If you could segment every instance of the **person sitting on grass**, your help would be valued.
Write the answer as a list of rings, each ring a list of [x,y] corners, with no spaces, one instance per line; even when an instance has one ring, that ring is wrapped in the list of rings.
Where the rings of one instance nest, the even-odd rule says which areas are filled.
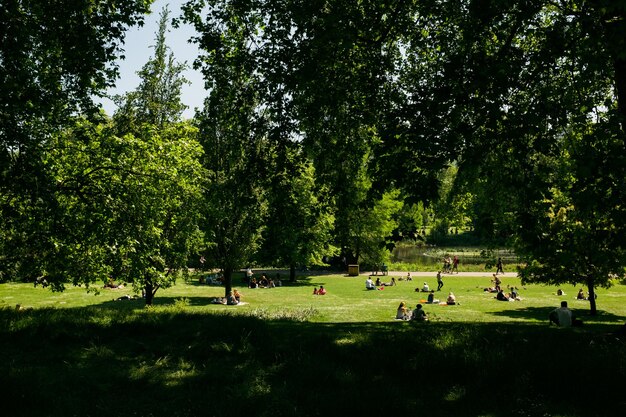
[[[493,278],[491,281],[494,285],[494,286],[496,292],[500,291],[501,287],[501,279],[496,275],[498,274],[493,274]]]
[[[406,281],[412,281],[411,273],[409,271],[407,274]]]
[[[557,288],[556,294],[557,296],[561,296],[566,295],[564,291],[563,290],[559,288],[558,290]]]
[[[431,290],[428,296],[427,300],[427,304],[432,304],[439,303],[439,300],[434,298],[434,290]]]
[[[550,326],[553,323],[560,327],[571,327],[573,323],[573,313],[568,307],[567,301],[561,301],[561,307],[553,310],[549,315],[549,322]]]
[[[453,305],[457,304],[455,295],[451,292],[449,292],[449,294],[447,298],[446,303],[448,305]]]
[[[259,281],[259,287],[263,288],[267,288],[269,284],[268,278],[267,278],[266,274],[262,274],[262,275]]]
[[[428,284],[426,283],[428,282],[424,282],[423,286],[421,290],[421,292],[430,292],[430,289]]]
[[[586,300],[587,298],[584,293],[583,289],[581,288],[578,293],[577,296],[577,300]]]
[[[227,305],[238,305],[239,303],[239,302],[235,297],[233,294],[232,290],[231,292],[228,293],[227,300]]]
[[[326,290],[323,286],[320,286],[320,287],[317,294],[320,295],[325,295],[327,291]]]
[[[417,304],[415,310],[413,310],[411,320],[420,322],[419,321],[423,322],[428,321],[428,317],[423,309],[421,304]]]
[[[396,318],[398,320],[408,320],[409,318],[409,311],[404,301],[402,301],[398,307],[397,309]]]
[[[373,281],[372,281],[371,277],[368,277],[366,281],[365,280],[365,285],[367,290],[376,290],[376,286],[375,286]]]
[[[375,284],[376,287],[381,286],[381,281],[379,277],[377,277]]]
[[[314,295],[318,295],[318,291],[317,287],[314,287],[313,294]]]
[[[522,300],[518,292],[518,288],[514,287],[510,287],[511,292],[509,294],[509,299],[513,301],[520,301]]]
[[[499,301],[510,301],[508,296],[506,295],[502,289],[499,290],[495,298]]]
[[[233,291],[233,295],[238,303],[241,302],[242,295],[237,291],[239,290],[235,289]]]

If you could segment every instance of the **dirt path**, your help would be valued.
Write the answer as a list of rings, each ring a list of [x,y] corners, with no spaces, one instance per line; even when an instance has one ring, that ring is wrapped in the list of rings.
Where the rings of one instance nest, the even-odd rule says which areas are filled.
[[[442,274],[443,277],[457,276],[464,277],[462,276],[471,277],[490,277],[495,273],[492,271],[485,271],[481,272],[480,271],[476,272],[462,272],[450,274]],[[436,279],[437,271],[429,271],[425,272],[421,271],[410,271],[412,277],[432,277]],[[387,276],[400,277],[406,277],[408,272],[406,271],[389,271]],[[384,276],[380,272],[376,275],[377,274],[372,275],[371,271],[361,271],[359,276]],[[517,277],[517,272],[505,272],[505,274],[499,274],[499,276],[508,277]]]

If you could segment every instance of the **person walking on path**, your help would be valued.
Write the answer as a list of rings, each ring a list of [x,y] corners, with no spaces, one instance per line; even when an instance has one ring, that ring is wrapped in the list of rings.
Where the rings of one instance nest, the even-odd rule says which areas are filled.
[[[442,272],[440,271],[438,271],[437,276],[437,282],[438,284],[437,291],[440,291],[444,284],[442,278]]]
[[[454,273],[455,270],[458,275],[458,269],[459,260],[458,256],[455,255],[453,259],[453,264],[452,268],[451,273]]]
[[[504,274],[503,268],[503,264],[502,259],[503,258],[499,257],[497,263],[497,269],[496,274],[500,273],[503,274]]]

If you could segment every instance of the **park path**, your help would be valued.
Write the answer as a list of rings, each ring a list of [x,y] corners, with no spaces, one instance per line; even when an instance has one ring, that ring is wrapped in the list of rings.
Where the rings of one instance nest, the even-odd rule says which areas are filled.
[[[450,274],[442,274],[443,277],[457,276],[462,277],[492,277],[495,271],[476,271],[474,272],[462,272]],[[412,277],[431,277],[435,278],[437,274],[436,270],[432,271],[410,271]],[[400,277],[406,277],[408,272],[409,271],[389,271],[387,276]],[[507,272],[505,270],[505,274],[499,274],[499,276],[508,277],[517,277],[517,271]],[[377,276],[376,274],[372,275],[372,271],[360,271],[359,276]],[[378,276],[382,276],[382,273],[378,272]]]

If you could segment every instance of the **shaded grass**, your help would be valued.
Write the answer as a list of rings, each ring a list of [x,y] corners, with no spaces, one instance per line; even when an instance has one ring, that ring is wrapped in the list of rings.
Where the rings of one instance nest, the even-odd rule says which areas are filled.
[[[605,416],[621,413],[626,403],[623,394],[626,382],[626,336],[614,333],[626,318],[624,286],[599,291],[599,316],[584,317],[585,327],[573,329],[558,329],[547,325],[546,315],[560,300],[553,287],[531,286],[521,289],[524,302],[500,303],[481,290],[489,278],[444,276],[445,288],[456,292],[461,306],[426,306],[433,321],[419,324],[391,320],[398,303],[404,299],[412,306],[426,295],[412,291],[424,281],[423,277],[375,292],[364,291],[363,277],[310,276],[296,284],[274,289],[242,290],[247,305],[232,307],[207,304],[210,297],[221,295],[224,289],[183,283],[158,294],[154,308],[144,309],[142,300],[114,302],[111,291],[85,296],[84,289],[71,289],[60,295],[22,284],[0,285],[0,300],[8,307],[0,308],[0,400],[10,416],[220,416],[249,415],[253,416],[384,415],[392,413],[425,414],[439,416]],[[330,289],[327,296],[311,296],[312,288],[321,284]],[[570,301],[578,314],[584,316],[589,305]],[[18,301],[35,309],[17,312],[13,307]],[[519,285],[517,279],[504,276],[504,285]],[[575,288],[565,288],[568,301],[574,297]]]
[[[264,320],[244,315],[183,311],[175,305],[136,312],[88,307],[63,310],[42,309],[20,313],[7,309],[0,310],[1,335],[0,352],[6,360],[0,366],[3,406],[15,416],[124,415],[158,416],[235,415],[275,416],[358,415],[387,415],[390,411],[413,414],[422,409],[435,416],[507,416],[600,416],[619,411],[626,404],[622,395],[626,373],[625,346],[606,324],[593,329],[557,329],[535,324],[515,323],[335,323],[314,323],[291,319]]]

